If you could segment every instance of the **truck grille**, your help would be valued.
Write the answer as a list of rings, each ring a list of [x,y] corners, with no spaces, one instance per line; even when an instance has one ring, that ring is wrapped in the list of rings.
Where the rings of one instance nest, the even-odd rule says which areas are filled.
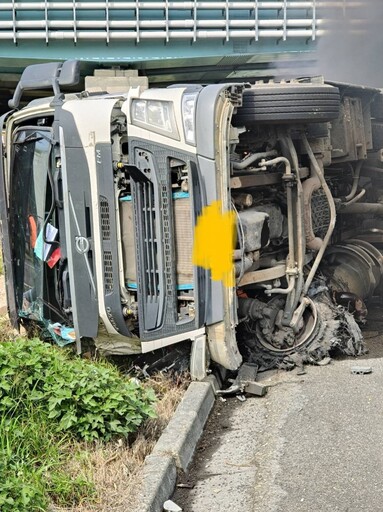
[[[157,247],[158,241],[156,235],[156,231],[155,227],[156,217],[153,184],[149,181],[141,184],[142,190],[142,215],[143,221],[142,225],[144,231],[143,235],[144,245],[144,265],[146,276],[146,281],[145,285],[146,291],[146,295],[150,297],[159,297],[159,291],[158,265],[157,256]]]
[[[110,214],[109,203],[106,197],[100,196],[100,217],[101,227],[102,239],[105,240],[110,240]]]
[[[112,293],[114,289],[113,270],[113,261],[112,254],[110,251],[104,250],[103,258],[104,266],[104,287],[105,295],[108,295]]]
[[[110,211],[109,202],[107,198],[103,196],[99,196],[100,221],[102,241],[104,242],[107,241],[107,245],[110,240],[111,234],[110,215]],[[114,288],[113,269],[113,256],[111,251],[104,247],[103,250],[104,276],[104,289],[105,295],[109,295],[113,292]]]

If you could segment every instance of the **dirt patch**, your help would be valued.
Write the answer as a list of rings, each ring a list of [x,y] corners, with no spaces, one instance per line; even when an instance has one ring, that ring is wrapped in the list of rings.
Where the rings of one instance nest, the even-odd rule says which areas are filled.
[[[6,315],[7,313],[7,305],[6,294],[5,283],[5,279],[4,275],[0,275],[0,316]]]

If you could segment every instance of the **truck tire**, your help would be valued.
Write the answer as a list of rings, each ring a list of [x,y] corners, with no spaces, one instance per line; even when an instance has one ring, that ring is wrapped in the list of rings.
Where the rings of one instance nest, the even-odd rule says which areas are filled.
[[[338,88],[326,84],[296,83],[286,84],[264,84],[256,85],[244,91],[242,107],[238,107],[237,112],[233,117],[233,126],[241,126],[253,123],[274,124],[285,124],[289,123],[300,124],[320,122],[326,122],[338,117],[340,106],[340,94]]]

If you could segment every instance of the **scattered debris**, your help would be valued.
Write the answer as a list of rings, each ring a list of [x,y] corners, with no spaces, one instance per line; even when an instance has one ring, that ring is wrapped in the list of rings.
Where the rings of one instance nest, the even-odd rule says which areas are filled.
[[[128,373],[136,373],[145,377],[159,372],[166,373],[172,372],[181,373],[189,370],[190,350],[190,342],[182,342],[177,345],[156,350],[156,351],[138,355],[132,358],[133,364],[128,370]]]
[[[231,381],[232,385],[228,388],[224,390],[218,390],[217,393],[219,395],[231,395],[235,394],[239,400],[244,401],[243,392],[260,396],[264,396],[267,391],[267,387],[260,383],[255,381],[258,371],[258,367],[256,364],[248,363],[244,363],[240,368],[237,375],[236,379]]]
[[[306,373],[306,371],[304,366],[302,363],[302,365],[297,367],[297,374],[298,376],[303,375],[307,374]]]
[[[331,363],[332,360],[331,357],[327,356],[328,357],[325,357],[320,361],[317,362],[317,365],[320,366],[325,366]]]
[[[351,368],[351,373],[354,374],[360,375],[363,374],[368,374],[372,373],[372,367],[354,366],[352,367]]]
[[[194,484],[190,483],[178,483],[177,486],[179,488],[193,489],[195,486]]]
[[[182,509],[175,503],[171,500],[167,500],[164,504],[163,509],[164,511],[169,512],[182,512]]]

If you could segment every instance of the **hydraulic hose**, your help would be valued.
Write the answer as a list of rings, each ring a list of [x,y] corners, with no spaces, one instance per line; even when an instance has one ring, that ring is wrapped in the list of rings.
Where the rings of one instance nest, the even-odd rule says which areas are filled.
[[[341,214],[375,214],[380,216],[383,215],[383,203],[353,203],[344,206],[341,210]]]
[[[356,193],[359,182],[360,174],[364,161],[359,161],[357,164],[356,169],[354,174],[352,188],[350,192],[346,197],[345,195],[345,202],[347,202],[353,199]]]
[[[265,152],[253,153],[248,155],[243,159],[239,162],[235,161],[232,162],[233,166],[234,169],[238,170],[242,170],[248,167],[253,163],[258,160],[260,160],[264,158],[275,156],[277,155],[277,151],[273,150]]]

